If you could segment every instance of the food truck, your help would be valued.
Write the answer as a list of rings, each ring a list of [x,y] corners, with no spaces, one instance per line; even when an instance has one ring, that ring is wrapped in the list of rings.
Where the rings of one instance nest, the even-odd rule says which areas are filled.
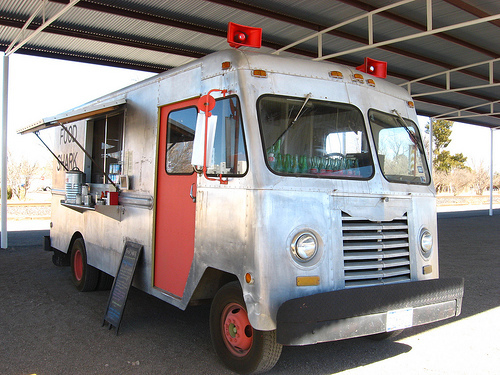
[[[460,315],[463,292],[463,279],[439,279],[435,193],[412,100],[404,89],[372,74],[380,67],[369,60],[361,71],[348,66],[232,49],[211,54],[22,129],[20,133],[54,132],[54,163],[51,228],[46,247],[54,252],[55,265],[71,265],[73,282],[81,292],[108,285],[116,274],[127,240],[143,247],[133,282],[134,287],[182,309],[199,302],[211,301],[210,330],[215,351],[226,366],[239,373],[264,372],[275,366],[284,345],[304,345],[364,336],[384,338],[411,327]]]

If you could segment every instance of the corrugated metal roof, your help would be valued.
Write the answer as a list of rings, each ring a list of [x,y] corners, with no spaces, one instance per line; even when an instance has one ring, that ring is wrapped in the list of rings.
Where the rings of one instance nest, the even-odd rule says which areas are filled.
[[[212,52],[229,48],[225,39],[228,21],[263,28],[263,52],[269,53],[325,28],[395,3],[388,0],[256,0],[188,0],[180,1],[146,0],[81,0],[16,52],[157,72],[181,65]],[[500,113],[500,69],[500,31],[500,19],[390,44],[361,51],[353,50],[369,43],[368,19],[364,18],[323,35],[322,55],[347,52],[330,60],[353,66],[361,65],[365,56],[388,62],[388,80],[398,85],[441,72],[441,76],[431,77],[411,84],[410,91],[415,97],[417,111],[421,114],[433,116],[478,105],[485,106],[471,109],[461,121],[492,127],[500,126],[500,115],[480,116],[489,113]],[[373,43],[427,31],[427,9],[425,0],[416,0],[373,16]],[[500,14],[500,2],[496,0],[432,0],[432,30]],[[6,50],[29,18],[42,3],[40,0],[3,0],[0,5],[0,50]],[[69,0],[48,0],[20,38],[26,38],[45,21],[68,5]],[[282,53],[311,58],[318,57],[317,38],[313,38]],[[489,60],[493,62],[449,73],[450,81],[444,73],[451,69]],[[445,89],[471,88],[442,94]],[[436,91],[440,94],[422,95]]]

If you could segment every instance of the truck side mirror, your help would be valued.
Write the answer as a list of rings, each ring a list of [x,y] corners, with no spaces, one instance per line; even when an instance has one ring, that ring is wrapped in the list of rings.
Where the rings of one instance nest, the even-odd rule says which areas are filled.
[[[199,112],[198,114],[195,133],[191,163],[197,173],[203,173],[204,160],[205,146],[205,112]],[[215,133],[217,122],[217,116],[211,115],[208,119],[208,131],[207,129],[208,138],[206,144],[206,153],[207,151],[206,159],[208,164],[211,159],[213,149],[215,140]],[[202,170],[199,172],[200,168]]]

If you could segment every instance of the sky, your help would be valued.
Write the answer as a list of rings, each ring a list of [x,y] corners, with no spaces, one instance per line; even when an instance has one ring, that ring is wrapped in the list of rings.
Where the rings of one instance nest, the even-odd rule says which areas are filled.
[[[454,122],[452,129],[451,142],[447,149],[452,154],[461,153],[467,157],[466,165],[473,169],[477,169],[481,164],[488,172],[490,168],[491,142],[491,131],[489,128],[456,122]],[[494,154],[493,159],[494,163],[493,170],[500,173],[500,130],[493,131],[494,149]],[[429,123],[429,118],[425,117],[419,116],[419,124],[423,133],[425,125]]]
[[[17,130],[32,124],[46,117],[53,116],[121,88],[140,81],[153,75],[152,73],[53,59],[36,57],[19,54],[12,54],[9,59],[9,92],[8,115],[8,147],[10,152],[17,156],[42,161],[51,160],[51,156],[35,135],[29,134],[21,136],[16,134]],[[468,165],[472,168],[483,163],[484,167],[489,170],[490,160],[490,129],[455,122],[451,137],[452,141],[448,149],[452,154],[462,152],[468,159]],[[500,131],[494,131],[495,148],[499,150],[494,157],[494,171],[500,172]],[[422,132],[429,118],[418,117]],[[50,130],[40,133],[45,140],[50,141]]]
[[[30,159],[51,160],[52,156],[40,142],[34,134],[19,135],[15,132],[44,118],[56,115],[121,88],[143,80],[153,75],[152,73],[60,60],[36,57],[19,54],[13,54],[9,58],[8,139],[8,149],[13,154]],[[47,130],[39,133],[45,141],[50,141],[52,131]]]

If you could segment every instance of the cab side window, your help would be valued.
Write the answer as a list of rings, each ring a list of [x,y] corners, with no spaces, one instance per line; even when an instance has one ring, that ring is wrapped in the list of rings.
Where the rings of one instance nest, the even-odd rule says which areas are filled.
[[[212,112],[212,116],[217,119],[213,148],[207,161],[207,173],[210,175],[243,176],[248,170],[247,154],[240,108],[239,101],[236,96],[230,96],[224,98],[218,99]]]
[[[212,141],[207,141],[207,153],[206,162],[208,175],[242,176],[248,171],[247,155],[240,110],[239,102],[236,96],[232,96],[218,99],[211,113],[211,118],[214,123],[212,136],[207,137]],[[192,174],[194,170],[192,164],[192,158],[196,127],[198,119],[198,111],[196,107],[188,107],[182,109],[171,111],[168,116],[167,123],[167,133],[166,170],[168,174]],[[200,133],[203,137],[204,130]]]

